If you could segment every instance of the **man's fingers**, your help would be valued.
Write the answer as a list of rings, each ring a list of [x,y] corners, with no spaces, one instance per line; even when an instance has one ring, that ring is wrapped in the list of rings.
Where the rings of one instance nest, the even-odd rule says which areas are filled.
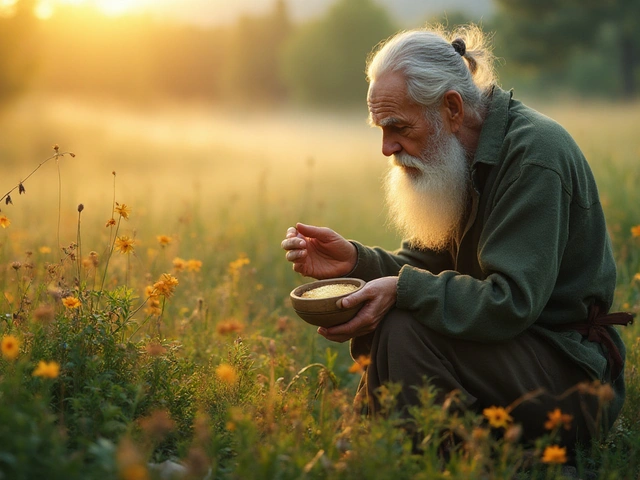
[[[320,227],[298,223],[296,226],[297,232],[307,237],[311,237],[323,241],[333,240],[337,235],[334,231],[326,227]]]

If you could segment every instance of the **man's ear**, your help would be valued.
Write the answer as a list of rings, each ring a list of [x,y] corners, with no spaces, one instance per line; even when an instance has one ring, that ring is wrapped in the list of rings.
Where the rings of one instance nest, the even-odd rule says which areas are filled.
[[[452,133],[457,133],[460,129],[463,123],[464,117],[464,103],[459,93],[453,90],[449,90],[444,94],[442,106],[443,112],[443,120],[448,124],[449,128]]]

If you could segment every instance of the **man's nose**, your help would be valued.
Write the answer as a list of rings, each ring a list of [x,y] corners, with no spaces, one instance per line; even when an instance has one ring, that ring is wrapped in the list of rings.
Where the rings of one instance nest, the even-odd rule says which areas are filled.
[[[382,145],[382,154],[388,157],[395,154],[400,152],[402,150],[402,146],[396,141],[392,137],[383,136]]]

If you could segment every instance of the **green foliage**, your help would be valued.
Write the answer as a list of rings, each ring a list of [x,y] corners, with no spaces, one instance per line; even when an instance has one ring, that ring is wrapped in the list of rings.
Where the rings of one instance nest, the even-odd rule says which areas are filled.
[[[340,0],[334,4],[329,12],[322,18],[300,27],[294,34],[288,44],[284,59],[284,76],[295,97],[303,102],[318,105],[326,104],[339,105],[359,103],[363,104],[366,98],[365,63],[366,57],[375,45],[393,33],[395,29],[386,11],[371,0]]]
[[[640,4],[634,1],[618,0],[609,2],[568,0],[564,2],[524,0],[497,0],[502,12],[495,21],[502,55],[510,61],[534,67],[540,72],[547,75],[554,72],[569,75],[565,80],[566,85],[577,86],[582,91],[594,92],[605,88],[605,93],[632,96],[638,91],[637,73],[640,68],[640,41],[635,33],[640,27]],[[599,77],[611,76],[616,79],[615,86]],[[589,83],[583,75],[590,73],[596,80]],[[605,57],[595,61],[588,58],[593,56]],[[575,84],[576,76],[580,76],[580,82]],[[607,57],[615,63],[604,61]]]

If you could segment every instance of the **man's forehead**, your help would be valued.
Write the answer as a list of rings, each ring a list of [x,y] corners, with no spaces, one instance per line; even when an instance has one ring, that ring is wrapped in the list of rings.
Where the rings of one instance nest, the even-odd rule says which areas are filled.
[[[403,76],[397,73],[392,73],[375,80],[370,85],[367,98],[369,113],[369,123],[378,126],[386,126],[393,125],[400,122],[410,104],[405,83]]]

